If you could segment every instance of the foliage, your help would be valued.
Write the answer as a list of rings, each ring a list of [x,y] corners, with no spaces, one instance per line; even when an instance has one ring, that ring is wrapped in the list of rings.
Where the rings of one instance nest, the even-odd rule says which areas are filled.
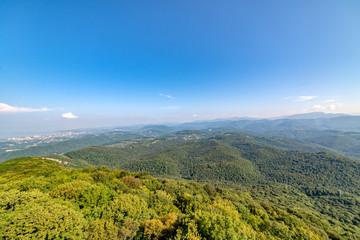
[[[0,238],[5,239],[157,239],[328,239],[360,239],[359,219],[359,199],[344,191],[340,197],[334,193],[329,193],[324,190],[308,188],[306,195],[303,191],[290,186],[285,189],[278,185],[271,187],[265,185],[247,191],[216,187],[210,184],[205,185],[184,181],[178,182],[166,179],[157,179],[144,172],[132,173],[116,169],[112,171],[105,167],[77,169],[69,169],[51,161],[33,158],[20,158],[0,164],[1,173],[0,196]],[[30,180],[37,183],[25,188]],[[345,211],[345,206],[349,207],[349,211]],[[268,194],[272,196],[270,201]]]
[[[70,152],[66,154],[70,159],[79,160],[84,160],[96,166],[106,165],[112,168],[120,168],[132,171],[147,171],[156,176],[194,180],[200,182],[225,183],[247,185],[272,184],[281,183],[304,189],[310,188],[327,189],[326,191],[336,191],[340,190],[355,193],[359,191],[360,179],[360,164],[351,159],[325,152],[310,152],[290,151],[272,147],[263,143],[267,138],[256,137],[235,133],[225,133],[206,139],[195,140],[180,142],[166,138],[160,139],[150,145],[146,142],[138,143],[130,146],[120,147],[92,147]]]

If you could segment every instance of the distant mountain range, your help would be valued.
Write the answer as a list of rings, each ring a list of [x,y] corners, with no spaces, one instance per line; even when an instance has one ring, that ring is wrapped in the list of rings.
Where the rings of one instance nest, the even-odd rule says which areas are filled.
[[[299,141],[303,144],[311,145],[316,149],[321,148],[325,151],[331,152],[360,159],[360,116],[316,112],[307,114],[299,114],[276,119],[218,119],[210,121],[198,121],[185,123],[164,125],[153,125],[116,129],[112,133],[109,129],[104,133],[90,134],[77,138],[56,143],[45,144],[28,148],[24,143],[23,148],[12,152],[0,152],[0,162],[15,157],[45,155],[54,153],[59,154],[89,146],[96,146],[115,143],[132,139],[158,137],[177,132],[187,130],[198,130],[215,133],[222,132],[241,132],[259,136],[288,138],[288,142]],[[303,146],[300,150],[304,150]]]
[[[278,117],[272,119],[308,119],[325,118],[331,118],[343,116],[353,116],[351,115],[340,113],[333,113],[315,112],[310,112],[312,113],[297,114],[285,116]]]
[[[233,129],[237,130],[257,132],[262,132],[276,130],[310,130],[314,129],[319,130],[329,130],[352,131],[360,131],[360,116],[356,116],[340,114],[312,113],[310,114],[301,114],[284,117],[276,119],[263,119],[241,120],[237,120],[229,119],[209,121],[195,122],[191,122],[177,125],[178,128],[187,129],[223,128]]]

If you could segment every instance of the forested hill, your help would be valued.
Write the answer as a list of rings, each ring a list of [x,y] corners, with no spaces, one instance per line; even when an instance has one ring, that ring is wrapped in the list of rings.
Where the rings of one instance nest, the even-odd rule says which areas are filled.
[[[71,169],[49,160],[33,158],[18,158],[0,164],[0,239],[190,239],[194,240],[201,239],[341,239],[359,239],[360,237],[358,199],[352,199],[353,203],[349,202],[349,196],[345,193],[341,196],[324,195],[316,201],[292,187],[284,188],[279,192],[265,190],[260,185],[255,192],[215,187],[210,184],[203,185],[186,181],[176,181],[165,179],[157,179],[144,172],[132,173],[118,169],[110,170],[105,167],[77,169]],[[271,193],[271,201],[266,196],[261,196],[264,192]],[[349,208],[338,208],[345,203]],[[235,153],[228,153],[230,158]],[[295,200],[297,203],[288,203]],[[217,143],[213,140],[210,144]]]
[[[112,168],[120,168],[132,171],[147,171],[156,176],[164,176],[179,179],[188,179],[207,182],[243,184],[256,184],[273,182],[285,184],[303,188],[323,188],[353,192],[359,192],[360,180],[360,163],[344,157],[324,152],[313,153],[283,150],[255,141],[253,137],[242,134],[231,134],[225,134],[205,139],[190,140],[184,142],[170,141],[166,138],[155,140],[151,142],[143,142],[122,147],[90,147],[65,154],[68,160],[74,162],[82,160],[95,166],[108,166]]]

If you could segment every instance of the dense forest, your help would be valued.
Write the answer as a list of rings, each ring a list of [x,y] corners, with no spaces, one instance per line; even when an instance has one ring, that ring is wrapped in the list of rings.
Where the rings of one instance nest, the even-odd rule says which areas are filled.
[[[184,179],[207,182],[243,184],[281,183],[303,188],[316,187],[347,191],[353,193],[359,192],[360,182],[360,163],[348,158],[324,152],[311,153],[307,152],[283,150],[261,143],[255,138],[247,135],[235,133],[225,133],[210,138],[181,141],[177,138],[164,138],[132,144],[121,147],[90,147],[66,153],[63,157],[73,164],[78,160],[79,167],[83,167],[80,161],[95,166],[105,166],[133,171],[147,171],[156,176],[163,176],[178,179]]]
[[[237,188],[223,188],[208,184],[201,184],[189,181],[176,181],[167,179],[155,178],[145,172],[132,172],[104,167],[75,169],[66,167],[53,161],[29,157],[10,160],[0,164],[0,235],[2,239],[179,239],[360,239],[359,199],[349,197],[349,193],[325,192],[308,189],[308,194],[319,198],[315,201],[291,186],[279,189],[264,185],[253,191]],[[338,205],[348,206],[345,218],[341,218]],[[268,193],[272,194],[273,201],[269,200]],[[297,200],[300,204],[289,204]]]
[[[306,212],[316,212],[318,217],[333,223],[335,218],[338,222],[335,224],[346,229],[350,226],[358,231],[360,216],[360,200],[359,196],[360,176],[360,165],[358,161],[341,156],[325,152],[307,152],[286,150],[277,147],[273,147],[274,143],[297,147],[304,146],[299,142],[288,142],[280,137],[276,139],[249,135],[238,133],[223,133],[206,138],[197,131],[182,131],[162,137],[123,146],[113,145],[109,147],[90,147],[65,154],[61,158],[76,167],[89,166],[107,166],[111,169],[119,168],[131,171],[146,171],[157,177],[164,177],[179,180],[183,180],[214,184],[216,186],[236,189],[247,192],[255,199],[268,201],[278,207],[287,208],[291,206],[301,209],[296,213],[301,215]]]

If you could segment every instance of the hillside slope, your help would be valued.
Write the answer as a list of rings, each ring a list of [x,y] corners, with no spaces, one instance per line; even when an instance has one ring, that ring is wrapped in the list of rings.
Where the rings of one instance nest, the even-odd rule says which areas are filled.
[[[340,188],[346,191],[355,192],[359,191],[360,181],[360,164],[351,159],[324,152],[313,153],[284,150],[260,143],[253,138],[242,134],[223,134],[215,137],[181,142],[172,142],[165,139],[151,142],[134,144],[122,147],[91,147],[64,154],[72,160],[83,160],[95,166],[108,166],[112,168],[121,168],[133,171],[147,171],[156,176],[163,176],[188,179],[199,181],[208,181],[247,184],[245,183],[257,184],[267,182],[278,182],[304,188],[311,187],[318,187],[334,189]]]
[[[283,199],[282,204],[275,204],[259,195],[252,197],[250,192],[215,187],[210,184],[205,185],[188,182],[154,178],[146,173],[132,173],[118,169],[110,170],[104,167],[96,168],[70,169],[52,161],[34,158],[19,158],[0,164],[0,238],[5,239],[29,238],[40,239],[130,239],[288,239],[359,239],[360,228],[356,219],[351,222],[345,222],[336,215],[331,216],[316,210],[311,206],[314,202],[311,198],[291,188],[283,191],[283,196],[274,196],[275,199]],[[308,205],[286,205],[287,199],[296,197],[305,201]],[[353,212],[349,211],[347,216],[354,216]],[[330,211],[334,208],[330,205],[326,205]],[[348,197],[343,195],[344,201]]]

